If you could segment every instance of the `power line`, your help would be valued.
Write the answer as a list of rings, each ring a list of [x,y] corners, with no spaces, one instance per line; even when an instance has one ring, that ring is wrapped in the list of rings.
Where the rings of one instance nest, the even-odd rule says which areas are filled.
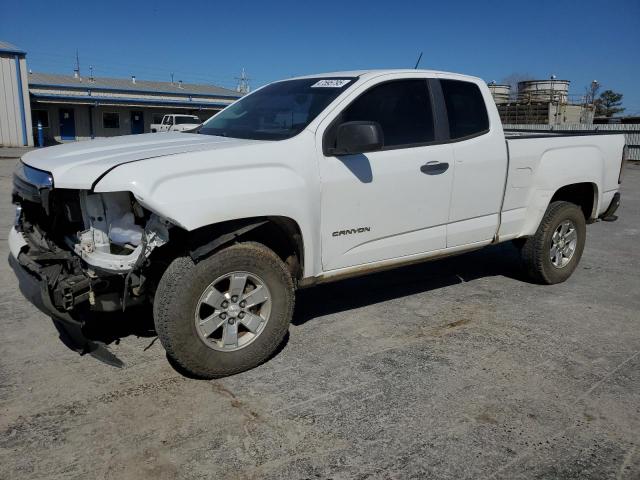
[[[109,60],[105,61],[89,56],[88,60],[93,67],[94,76],[111,77],[118,77],[124,74],[129,75],[133,72],[144,75],[147,80],[168,81],[173,78],[180,78],[187,82],[200,83],[207,83],[231,89],[241,88],[247,91],[251,91],[250,80],[256,81],[260,86],[275,80],[277,78],[248,78],[245,73],[240,77],[235,77],[231,74],[216,74],[196,73],[191,70],[179,70],[161,67]],[[75,63],[74,67],[79,68],[79,54],[74,57],[73,53],[65,54],[59,52],[49,52],[42,50],[28,51],[28,62],[37,69],[43,67],[54,73],[63,73]]]
[[[137,64],[109,61],[105,62],[101,61],[94,61],[93,63],[97,71],[103,72],[109,74],[109,70],[121,70],[126,69],[130,71],[141,71],[156,75],[170,77],[171,70],[159,67],[146,66]],[[36,57],[35,61],[32,60],[30,63],[47,65],[60,67],[62,62],[50,59],[56,57],[71,62],[74,57],[70,55],[50,54],[43,52],[31,52],[28,57]],[[207,80],[224,81],[230,85],[235,83],[232,75],[212,75],[188,73],[183,71],[182,76]],[[179,71],[176,75],[180,75]]]
[[[246,94],[250,92],[249,78],[246,75],[244,67],[242,70],[241,77],[235,77],[238,82],[236,89],[239,93]]]
[[[100,64],[108,67],[129,68],[139,70],[144,70],[164,73],[167,74],[174,70],[167,68],[143,65],[110,60],[104,61],[95,61],[95,58],[91,58],[95,64]],[[34,51],[36,52],[29,52],[28,55],[30,57],[34,56],[41,57],[49,61],[51,57],[57,57],[63,59],[70,60],[73,58],[71,55],[51,54],[44,52]],[[189,74],[192,76],[215,78],[224,78],[226,79],[233,78],[231,74],[227,76],[213,75],[207,75]],[[270,81],[271,79],[262,78],[259,80]]]
[[[232,89],[235,88],[235,81],[230,77],[199,75],[188,74],[182,75],[175,73],[173,77],[181,77],[194,83],[202,82],[209,83],[214,83],[220,85],[224,84]],[[141,71],[145,74],[147,80],[169,81],[172,72],[167,72],[150,69],[140,68],[129,69],[128,73],[132,71],[138,72]],[[96,64],[94,67],[94,74],[98,76],[109,77],[115,77],[122,76],[123,68],[109,68],[103,64]],[[54,73],[66,73],[61,71],[59,62],[49,61],[30,62],[30,68],[37,70],[41,68],[45,69]]]

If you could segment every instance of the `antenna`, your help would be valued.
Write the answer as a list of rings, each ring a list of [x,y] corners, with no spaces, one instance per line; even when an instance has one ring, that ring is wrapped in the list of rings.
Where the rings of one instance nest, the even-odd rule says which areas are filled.
[[[236,91],[240,93],[245,94],[250,92],[249,78],[246,75],[245,70],[243,67],[241,77],[235,77],[236,80],[238,80],[238,84],[236,88]]]
[[[420,52],[419,56],[415,65],[414,69],[417,69],[421,60],[422,56],[423,56],[423,52]]]

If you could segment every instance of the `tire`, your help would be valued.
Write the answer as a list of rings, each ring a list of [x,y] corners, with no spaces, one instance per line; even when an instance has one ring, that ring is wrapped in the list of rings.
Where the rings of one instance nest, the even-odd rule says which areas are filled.
[[[533,281],[543,284],[555,284],[563,282],[569,278],[578,265],[584,249],[586,238],[586,223],[584,215],[580,207],[572,203],[561,201],[557,201],[550,204],[535,234],[526,239],[521,251],[523,262],[528,275]],[[563,226],[569,225],[569,233],[572,225],[574,227],[576,243],[571,255],[559,257],[551,250],[556,244],[554,238],[556,231],[560,235]],[[574,234],[566,234],[566,240],[561,243],[566,251],[571,250],[569,238],[574,239]],[[555,252],[560,251],[556,248]]]
[[[512,239],[512,244],[518,251],[522,251],[522,249],[524,246],[527,240],[527,238],[517,238],[513,240]]]
[[[265,246],[255,243],[241,243],[229,247],[196,264],[188,257],[177,257],[169,266],[161,278],[154,298],[154,319],[158,336],[169,357],[180,367],[195,377],[211,379],[238,373],[252,368],[264,362],[278,347],[287,332],[292,317],[295,297],[293,283],[290,273],[279,257]],[[249,293],[240,295],[234,302],[231,296],[233,279],[244,276],[246,283],[243,292],[254,286],[254,290],[265,287],[269,298],[258,306],[249,308],[246,300],[242,318],[238,310],[243,298],[249,299]],[[243,322],[261,315],[267,317],[253,333]],[[222,321],[222,325],[207,337],[202,322],[206,325],[210,317],[216,325]],[[228,308],[223,310],[224,302],[207,299],[217,297],[226,281],[229,289],[224,295]],[[235,325],[236,345],[226,343],[227,328],[232,331],[232,319]],[[216,307],[210,306],[203,299],[216,304]],[[268,315],[261,311],[268,305]],[[203,308],[209,308],[208,312],[201,314]],[[223,312],[227,321],[221,320]]]

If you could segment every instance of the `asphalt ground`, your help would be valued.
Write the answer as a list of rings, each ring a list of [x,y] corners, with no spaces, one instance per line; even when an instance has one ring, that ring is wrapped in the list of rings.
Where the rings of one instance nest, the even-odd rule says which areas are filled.
[[[13,272],[3,259],[0,267],[0,479],[172,479],[176,478],[359,479],[369,478],[506,479],[639,479],[640,467],[640,165],[630,165],[626,173],[619,221],[589,225],[587,245],[579,268],[566,283],[553,286],[532,285],[522,275],[516,251],[509,243],[443,260],[335,283],[298,292],[295,318],[283,347],[270,361],[250,371],[217,381],[192,380],[171,367],[155,335],[148,310],[104,318],[104,336],[110,350],[126,364],[121,370],[73,352],[61,342],[51,320],[21,297]],[[0,160],[0,257],[8,258],[7,235],[14,217],[9,193],[15,160]]]

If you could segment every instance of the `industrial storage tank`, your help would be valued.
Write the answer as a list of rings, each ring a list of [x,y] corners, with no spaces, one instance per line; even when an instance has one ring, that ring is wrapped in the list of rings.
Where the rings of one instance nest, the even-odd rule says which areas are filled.
[[[559,80],[554,78],[547,80],[534,80],[518,82],[518,101],[526,103],[535,102],[544,102],[567,103],[570,80]]]
[[[492,95],[496,104],[508,103],[510,98],[511,86],[503,84],[496,84],[492,82],[488,84],[488,85]]]

